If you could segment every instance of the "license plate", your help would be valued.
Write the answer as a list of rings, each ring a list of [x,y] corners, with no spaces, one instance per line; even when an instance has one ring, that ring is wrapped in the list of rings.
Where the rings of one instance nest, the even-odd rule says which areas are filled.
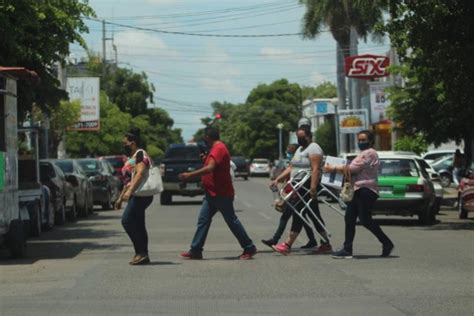
[[[393,194],[393,188],[391,187],[379,187],[379,193],[385,195],[389,195]]]

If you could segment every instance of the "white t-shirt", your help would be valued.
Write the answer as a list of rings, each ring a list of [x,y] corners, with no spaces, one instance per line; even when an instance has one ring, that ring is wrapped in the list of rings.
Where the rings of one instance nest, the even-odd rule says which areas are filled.
[[[237,168],[237,167],[233,161],[231,159],[230,162],[230,171],[232,183],[234,181],[235,177],[235,171]]]
[[[322,157],[324,153],[321,147],[317,144],[313,142],[314,143],[310,143],[304,150],[301,146],[297,149],[291,162],[292,169],[291,173],[291,177],[293,177],[301,170],[311,171],[311,165],[310,156],[315,155],[319,155]]]

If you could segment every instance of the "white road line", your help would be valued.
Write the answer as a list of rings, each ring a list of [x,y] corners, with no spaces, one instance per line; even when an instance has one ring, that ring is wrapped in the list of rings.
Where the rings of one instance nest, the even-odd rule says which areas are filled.
[[[271,217],[270,217],[264,213],[260,211],[258,213],[263,217],[268,220],[271,220]]]

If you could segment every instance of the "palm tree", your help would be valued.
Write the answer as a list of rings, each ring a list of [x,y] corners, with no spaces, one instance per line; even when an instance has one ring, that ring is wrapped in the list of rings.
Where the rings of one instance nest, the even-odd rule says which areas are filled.
[[[358,47],[351,47],[351,30],[357,36],[366,40],[367,36],[373,32],[376,24],[383,21],[383,13],[388,5],[388,0],[300,0],[300,2],[306,6],[306,11],[304,16],[302,25],[304,38],[314,39],[327,27],[337,43],[337,80],[339,104],[341,108],[346,108],[346,96],[344,66],[343,59],[350,55],[352,48],[355,52]]]

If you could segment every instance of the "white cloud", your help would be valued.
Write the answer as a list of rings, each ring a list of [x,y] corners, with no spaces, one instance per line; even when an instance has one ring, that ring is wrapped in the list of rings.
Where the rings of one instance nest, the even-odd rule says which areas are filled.
[[[328,78],[324,75],[322,74],[318,71],[314,71],[313,73],[312,71],[310,78],[312,85],[316,86],[326,81],[328,81]]]
[[[126,56],[129,55],[134,55],[139,57],[139,55],[150,55],[150,57],[161,55],[173,56],[177,56],[180,54],[175,50],[171,50],[161,38],[155,35],[138,31],[126,31],[115,34],[115,43],[118,49],[119,56],[122,54],[125,59],[133,59],[133,56]]]
[[[242,90],[240,88],[229,79],[221,79],[207,78],[203,78],[198,80],[204,89],[221,92],[228,93],[234,93],[239,92]]]
[[[306,65],[314,63],[314,59],[307,55],[295,53],[293,50],[289,49],[269,47],[263,47],[260,51],[261,55],[266,59],[274,61],[282,61],[291,64]]]
[[[176,4],[180,2],[177,0],[145,0],[146,5],[147,4],[156,5],[158,6],[161,5],[165,5]]]

